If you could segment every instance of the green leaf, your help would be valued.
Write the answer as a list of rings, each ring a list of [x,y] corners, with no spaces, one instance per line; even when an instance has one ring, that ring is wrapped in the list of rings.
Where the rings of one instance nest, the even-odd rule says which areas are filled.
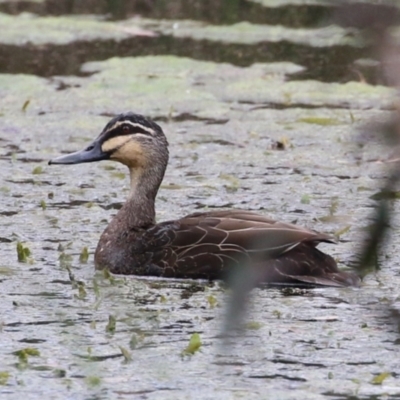
[[[371,381],[371,383],[377,385],[381,385],[384,381],[387,378],[392,375],[390,372],[384,372],[374,377]]]
[[[200,348],[202,344],[201,341],[200,336],[198,333],[194,333],[191,337],[188,345],[185,350],[183,350],[182,354],[185,355],[192,355],[196,353]]]

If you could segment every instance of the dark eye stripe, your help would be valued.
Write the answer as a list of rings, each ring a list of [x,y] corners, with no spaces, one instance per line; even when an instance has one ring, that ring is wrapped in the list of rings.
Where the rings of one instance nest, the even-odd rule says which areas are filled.
[[[152,133],[147,129],[142,128],[139,126],[133,126],[129,124],[125,125],[129,127],[129,131],[125,133],[123,127],[125,126],[122,124],[105,132],[101,134],[103,142],[104,141],[105,141],[118,136],[130,135],[133,134],[133,135],[138,133],[150,136],[152,136]]]

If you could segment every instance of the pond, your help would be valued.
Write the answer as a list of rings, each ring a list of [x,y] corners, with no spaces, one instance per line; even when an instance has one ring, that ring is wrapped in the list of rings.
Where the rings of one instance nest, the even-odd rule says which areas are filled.
[[[109,162],[64,167],[47,165],[48,160],[60,154],[81,149],[95,138],[113,115],[129,110],[150,116],[162,126],[170,144],[170,163],[157,200],[157,218],[161,221],[208,209],[240,208],[255,211],[337,236],[338,245],[320,245],[345,268],[353,264],[376,203],[375,196],[388,172],[380,161],[389,151],[381,140],[370,140],[360,135],[368,122],[386,121],[394,107],[394,91],[382,83],[370,46],[355,28],[344,28],[332,23],[333,3],[314,0],[123,1],[65,0],[0,1],[0,61],[1,221],[0,310],[1,337],[0,390],[2,398],[97,399],[261,399],[395,399],[400,397],[398,348],[399,236],[399,220],[391,221],[391,239],[385,247],[381,271],[366,277],[360,288],[322,288],[297,291],[262,287],[253,290],[238,330],[223,338],[229,292],[221,282],[187,281],[115,276],[94,271],[93,253],[103,228],[123,203],[129,191],[129,182],[123,166]],[[197,338],[202,343],[194,354],[184,350]]]

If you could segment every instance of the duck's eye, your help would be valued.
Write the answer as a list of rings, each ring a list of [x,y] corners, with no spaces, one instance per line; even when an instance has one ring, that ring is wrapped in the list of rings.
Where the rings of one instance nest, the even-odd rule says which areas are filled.
[[[123,133],[126,134],[130,132],[130,127],[127,125],[123,125],[122,128]]]

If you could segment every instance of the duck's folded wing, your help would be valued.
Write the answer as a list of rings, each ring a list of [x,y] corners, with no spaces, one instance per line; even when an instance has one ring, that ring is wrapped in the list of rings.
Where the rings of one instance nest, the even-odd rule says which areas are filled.
[[[236,265],[243,264],[254,264],[278,258],[303,243],[307,243],[310,248],[322,241],[332,241],[331,237],[294,225],[277,222],[261,215],[246,211],[235,210],[218,212],[193,214],[179,220],[161,223],[148,230],[141,243],[145,243],[143,250],[152,253],[148,255],[153,262],[164,269],[163,276],[207,278],[218,278],[225,271]],[[291,272],[300,272],[296,268]]]

